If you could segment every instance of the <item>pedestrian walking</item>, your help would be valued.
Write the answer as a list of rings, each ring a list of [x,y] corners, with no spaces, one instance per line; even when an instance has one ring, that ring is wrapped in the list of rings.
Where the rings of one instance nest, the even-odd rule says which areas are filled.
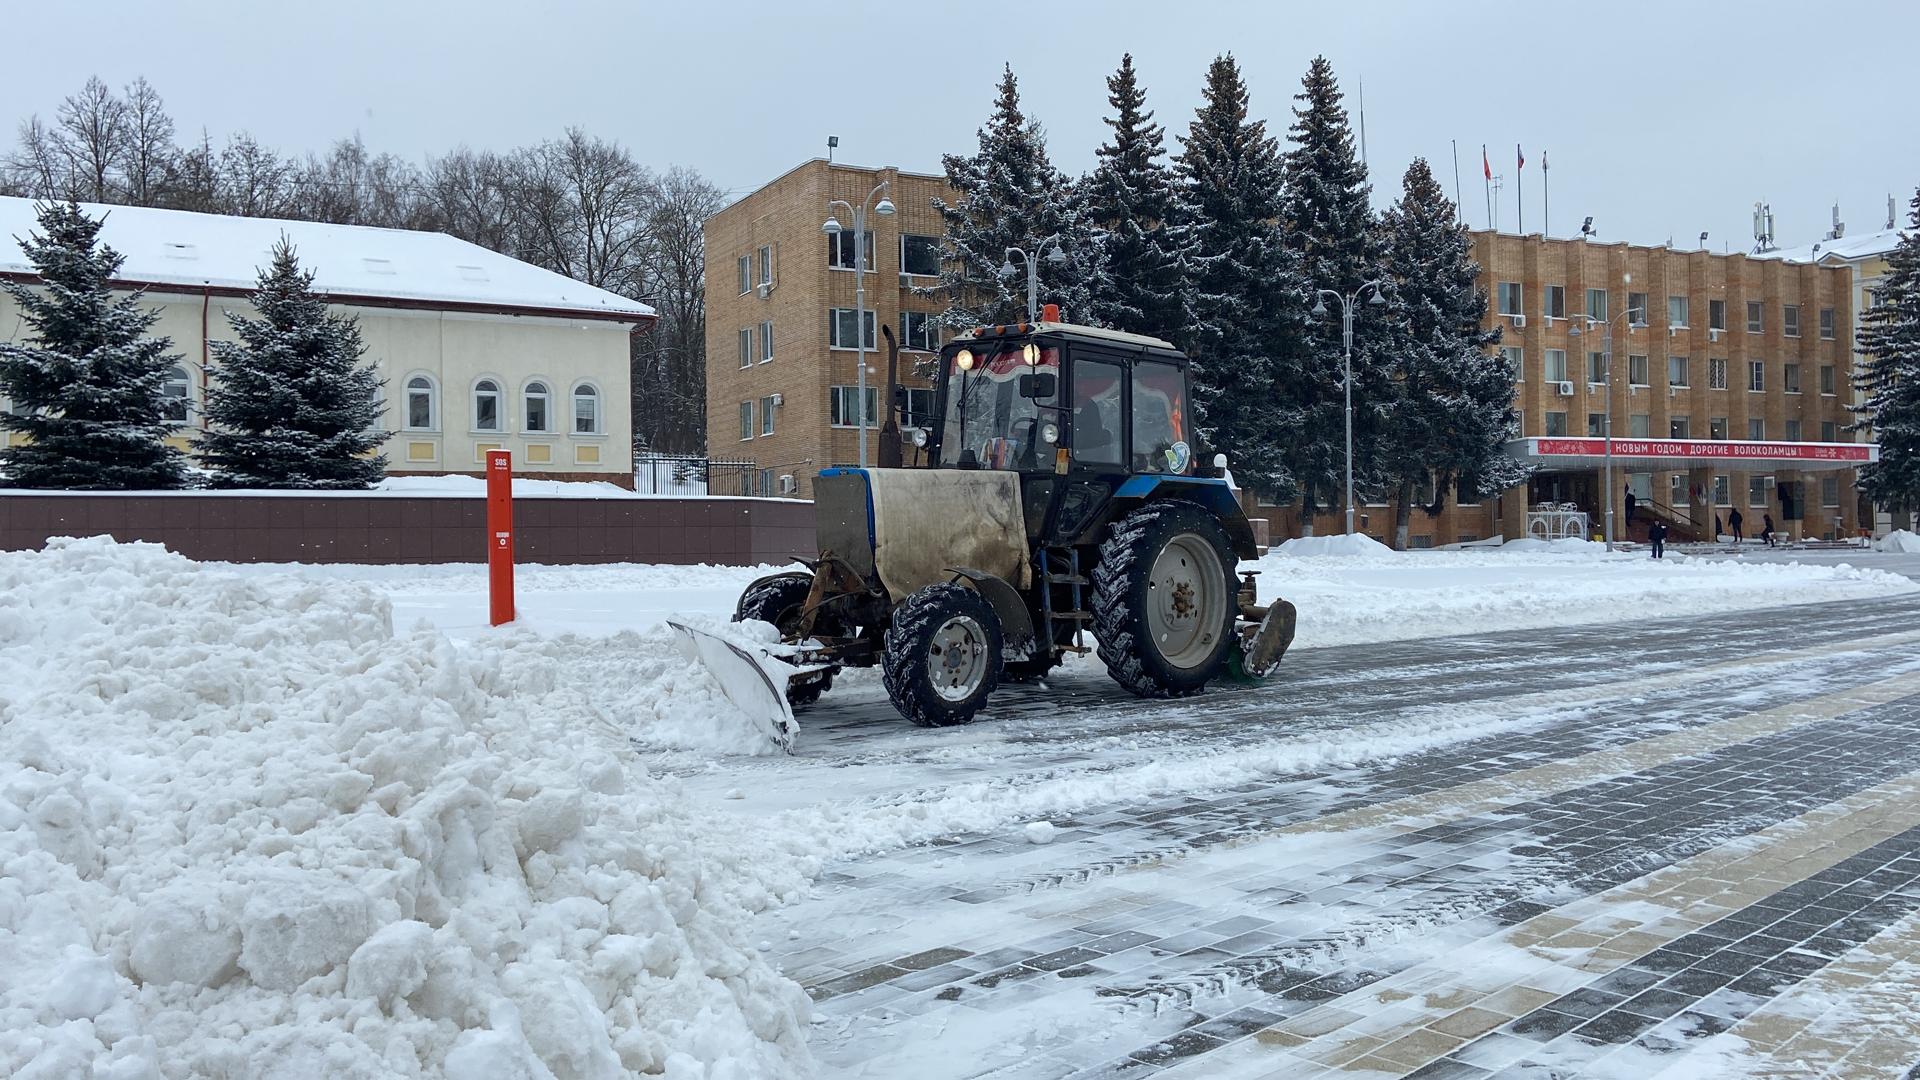
[[[1743,528],[1744,518],[1739,509],[1735,508],[1730,511],[1728,518],[1728,526],[1736,545],[1743,541]]]
[[[1668,530],[1665,524],[1657,518],[1650,523],[1648,534],[1652,551],[1651,558],[1656,559],[1663,559],[1665,540],[1668,534]]]
[[[1628,484],[1625,496],[1625,510],[1626,524],[1630,529],[1633,523],[1638,500]]]
[[[1717,538],[1725,532],[1721,516],[1717,512],[1714,516],[1714,528],[1715,542],[1717,542]]]
[[[1763,523],[1761,537],[1767,547],[1771,548],[1777,546],[1774,534],[1775,530],[1774,522],[1769,513],[1763,515]]]

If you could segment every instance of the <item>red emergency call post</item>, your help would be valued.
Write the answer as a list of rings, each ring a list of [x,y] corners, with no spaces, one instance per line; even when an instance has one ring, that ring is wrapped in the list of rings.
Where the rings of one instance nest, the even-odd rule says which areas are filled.
[[[486,453],[487,499],[487,547],[489,570],[490,622],[496,626],[514,621],[513,567],[514,555],[512,523],[512,487],[511,452],[503,450],[491,450]]]

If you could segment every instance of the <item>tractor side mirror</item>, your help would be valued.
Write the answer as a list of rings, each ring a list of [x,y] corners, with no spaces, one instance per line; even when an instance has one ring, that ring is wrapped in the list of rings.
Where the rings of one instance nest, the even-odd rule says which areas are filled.
[[[1021,397],[1034,400],[1047,399],[1054,397],[1057,391],[1058,376],[1051,372],[1041,372],[1020,375],[1018,382],[1018,392]]]

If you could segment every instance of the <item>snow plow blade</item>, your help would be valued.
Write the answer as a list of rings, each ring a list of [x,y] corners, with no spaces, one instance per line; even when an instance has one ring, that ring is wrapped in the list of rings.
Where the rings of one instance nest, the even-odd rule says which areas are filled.
[[[782,749],[790,752],[798,726],[786,694],[786,687],[795,667],[767,653],[756,653],[722,637],[668,619],[683,655],[707,668],[714,676],[726,698],[760,728]]]
[[[1275,668],[1294,639],[1297,621],[1297,608],[1286,600],[1276,600],[1266,611],[1259,624],[1243,637],[1240,648],[1230,655],[1230,668],[1234,677],[1240,681],[1252,682],[1263,678]]]

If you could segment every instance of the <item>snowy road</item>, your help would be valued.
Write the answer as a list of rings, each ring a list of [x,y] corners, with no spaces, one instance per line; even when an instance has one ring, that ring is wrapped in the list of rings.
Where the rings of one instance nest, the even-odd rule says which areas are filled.
[[[1666,620],[1298,651],[1273,684],[1172,704],[1140,704],[1085,667],[1053,688],[1004,691],[987,721],[957,732],[905,728],[870,684],[845,687],[808,715],[800,757],[676,767],[691,794],[779,831],[812,831],[834,853],[809,900],[767,914],[762,932],[774,955],[819,1003],[813,1042],[825,1076],[1307,1076],[1338,1065],[1341,1075],[1655,1075],[1693,1076],[1761,1051],[1736,1036],[1776,995],[1835,962],[1920,906],[1920,798],[1900,787],[1920,773],[1920,601],[1890,598]],[[1762,890],[1708,873],[1734,856],[1763,859],[1816,832],[1822,842],[1769,875]],[[1824,858],[1860,873],[1850,909],[1803,887]],[[1871,829],[1833,806],[1865,792],[1878,810]],[[1051,843],[1034,844],[1024,823],[1051,822]]]

